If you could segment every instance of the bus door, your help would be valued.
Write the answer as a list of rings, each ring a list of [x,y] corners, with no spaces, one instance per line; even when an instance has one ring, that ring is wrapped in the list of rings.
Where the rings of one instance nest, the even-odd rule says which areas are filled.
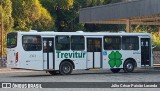
[[[141,65],[144,66],[151,66],[151,47],[150,38],[141,38]]]
[[[102,63],[101,59],[102,55],[101,56],[102,52],[101,54],[102,50],[102,38],[87,38],[87,68],[101,68],[102,67]]]
[[[54,59],[54,38],[43,38],[43,69],[54,69],[54,62],[55,64]]]

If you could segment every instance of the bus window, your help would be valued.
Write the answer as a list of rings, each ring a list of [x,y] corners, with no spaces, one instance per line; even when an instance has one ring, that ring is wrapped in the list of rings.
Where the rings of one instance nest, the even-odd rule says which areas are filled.
[[[56,44],[55,42],[56,46],[56,50],[70,50],[70,37],[68,36],[56,36]]]
[[[7,36],[7,48],[13,48],[17,46],[17,33],[13,32],[14,33],[8,33]]]
[[[104,50],[120,50],[121,48],[121,37],[119,36],[105,36],[104,39]]]
[[[24,35],[22,38],[22,44],[25,51],[41,51],[42,47],[41,40],[41,36],[35,35]]]
[[[139,48],[139,42],[138,37],[134,36],[123,36],[122,39],[122,49],[125,50],[138,50]]]
[[[84,36],[71,36],[71,50],[84,50]]]

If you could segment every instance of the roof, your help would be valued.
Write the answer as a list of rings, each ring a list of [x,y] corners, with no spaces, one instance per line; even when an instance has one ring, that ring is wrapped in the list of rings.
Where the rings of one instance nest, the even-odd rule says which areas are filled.
[[[112,35],[116,36],[120,35],[122,35],[126,36],[124,35],[129,36],[150,36],[150,33],[134,33],[120,32],[80,32],[76,31],[78,32],[18,32],[19,34],[24,35],[34,35],[49,36],[64,35],[70,35],[68,36],[73,35],[80,35],[93,36],[97,36]]]
[[[126,24],[126,19],[130,19],[131,20],[131,24],[138,24],[155,25],[160,25],[160,0],[134,0],[136,1],[124,2],[113,4],[111,4],[99,6],[93,7],[83,8],[79,10],[79,17],[80,23],[91,23],[108,24]]]

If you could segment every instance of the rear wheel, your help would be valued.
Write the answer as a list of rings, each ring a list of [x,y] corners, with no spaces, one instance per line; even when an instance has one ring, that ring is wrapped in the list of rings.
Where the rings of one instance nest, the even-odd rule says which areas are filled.
[[[110,69],[113,73],[117,73],[122,69],[118,68],[112,68],[114,69]]]
[[[124,69],[123,67],[124,71],[125,72],[129,73],[133,72],[135,67],[135,63],[131,60],[126,60],[126,62],[124,64]]]
[[[66,61],[65,61],[63,62],[62,62],[60,66],[59,73],[62,75],[67,75],[71,74],[73,70],[73,66],[70,62]]]

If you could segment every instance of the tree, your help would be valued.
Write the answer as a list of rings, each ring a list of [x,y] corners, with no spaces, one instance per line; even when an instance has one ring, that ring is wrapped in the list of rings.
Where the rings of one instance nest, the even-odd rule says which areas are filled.
[[[13,4],[13,11],[12,15],[13,15],[15,21],[14,28],[14,29],[18,30],[27,31],[32,29],[40,31],[51,30],[52,30],[54,24],[54,20],[46,9],[42,7],[42,6],[39,1],[40,0],[12,0]]]
[[[118,25],[104,25],[88,24],[83,24],[79,23],[79,10],[80,8],[93,7],[91,6],[105,5],[110,3],[114,3],[119,1],[121,0],[40,0],[42,5],[51,13],[52,17],[55,17],[55,29],[58,31],[66,31],[64,32],[71,31],[76,31],[80,30],[87,31],[107,31],[105,30],[114,31],[112,30],[117,31],[120,29],[117,28],[122,28],[120,30],[124,30],[124,26]],[[115,28],[113,29],[109,28],[111,27]],[[70,4],[68,3],[66,2],[70,2]]]
[[[2,1],[2,5],[3,11],[2,9],[3,21],[3,28],[5,32],[8,32],[12,30],[13,24],[14,22],[11,14],[12,12],[12,2],[9,0],[4,0]]]
[[[71,8],[73,8],[73,4],[74,0],[40,0],[43,6],[48,10],[49,10],[49,11],[52,15],[53,18],[54,16],[56,21],[55,22],[55,30],[58,31],[66,31],[67,30],[66,27],[67,26],[66,21],[66,15],[70,17],[71,16],[67,15],[69,13],[66,14],[64,13],[70,11]]]
[[[0,13],[2,13],[2,17],[3,21],[1,19],[0,22],[3,22],[3,50],[4,53],[2,54],[5,54],[5,50],[4,52],[6,45],[6,40],[5,42],[6,36],[6,34],[11,31],[12,31],[13,24],[14,22],[12,16],[11,12],[12,14],[12,2],[9,0],[2,0],[2,10],[1,9],[0,11],[3,11]]]
[[[86,5],[89,7],[96,6],[103,5],[107,4],[111,2],[111,0],[87,0],[86,4],[87,3]]]

